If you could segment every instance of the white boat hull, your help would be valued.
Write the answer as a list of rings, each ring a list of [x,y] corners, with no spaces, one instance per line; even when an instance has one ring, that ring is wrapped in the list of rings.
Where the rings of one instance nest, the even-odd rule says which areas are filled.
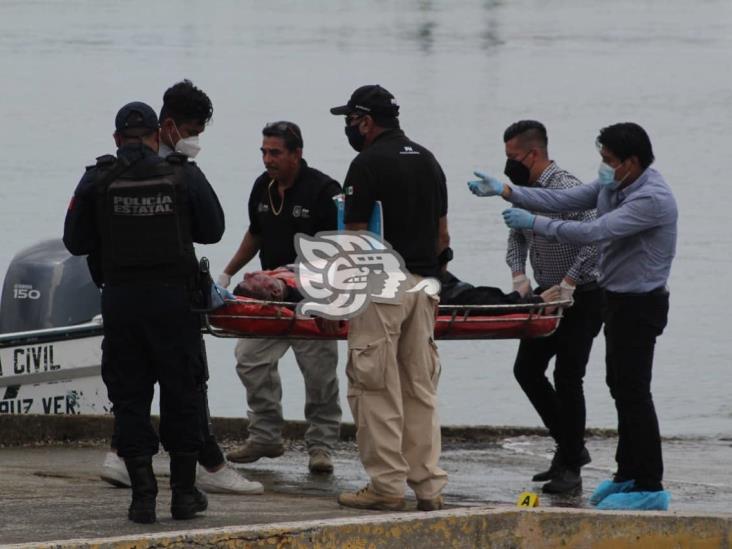
[[[53,415],[76,414],[106,414],[111,412],[111,405],[107,398],[107,392],[101,377],[101,325],[96,322],[77,326],[0,335],[0,414],[40,414]]]

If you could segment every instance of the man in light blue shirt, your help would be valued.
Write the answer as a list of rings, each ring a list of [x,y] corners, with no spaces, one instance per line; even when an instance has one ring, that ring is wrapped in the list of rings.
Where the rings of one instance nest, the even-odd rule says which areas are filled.
[[[617,471],[613,479],[600,484],[589,501],[601,509],[667,509],[670,496],[662,487],[663,465],[659,427],[650,389],[654,347],[667,322],[669,294],[666,286],[676,246],[678,210],[672,191],[659,172],[650,167],[654,159],[650,140],[643,128],[634,123],[618,123],[602,129],[597,139],[602,160],[598,179],[589,184],[561,190],[510,187],[489,176],[470,184],[471,191],[480,196],[501,196],[515,205],[539,212],[563,212],[597,208],[597,219],[590,221],[553,219],[518,208],[511,208],[503,212],[505,222],[511,229],[531,229],[537,234],[574,244],[598,243],[599,284],[605,291],[604,317],[606,344],[606,379],[618,413]]]

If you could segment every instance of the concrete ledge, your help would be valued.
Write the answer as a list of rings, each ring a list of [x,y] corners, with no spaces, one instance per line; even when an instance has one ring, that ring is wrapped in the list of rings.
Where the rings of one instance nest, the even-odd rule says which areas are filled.
[[[126,537],[60,541],[38,544],[22,544],[9,547],[75,548],[104,549],[210,547],[245,548],[308,548],[312,547],[425,549],[432,548],[495,547],[502,548],[597,547],[604,548],[643,547],[663,548],[704,547],[728,547],[732,545],[732,516],[723,516],[648,512],[644,513],[602,512],[550,508],[529,510],[513,509],[470,508],[436,512],[387,514],[365,517],[184,531]]]
[[[0,415],[0,446],[18,446],[32,444],[47,444],[76,442],[83,443],[110,439],[112,431],[113,419],[112,415],[29,415]],[[444,439],[465,442],[480,442],[515,436],[548,435],[547,431],[541,428],[478,426],[443,426],[442,435]],[[248,436],[248,420],[240,418],[212,418],[215,434],[219,440],[242,441]],[[301,421],[288,421],[283,432],[284,439],[302,439],[307,425]],[[341,425],[341,440],[351,440],[355,439],[355,426],[349,422]],[[604,429],[587,429],[588,437],[600,437],[615,436],[616,431]],[[152,419],[157,423],[157,416]]]

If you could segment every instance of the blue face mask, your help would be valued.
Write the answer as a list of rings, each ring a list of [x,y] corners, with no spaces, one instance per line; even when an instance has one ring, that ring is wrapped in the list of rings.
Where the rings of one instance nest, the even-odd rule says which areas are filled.
[[[602,162],[598,170],[598,180],[603,187],[607,188],[612,191],[616,191],[621,182],[615,181],[615,169],[611,166],[604,162]]]

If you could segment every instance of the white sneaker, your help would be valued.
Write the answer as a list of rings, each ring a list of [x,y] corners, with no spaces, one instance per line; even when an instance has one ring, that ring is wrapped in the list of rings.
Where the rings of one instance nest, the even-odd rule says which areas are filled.
[[[196,486],[205,492],[229,494],[262,494],[264,491],[263,485],[259,482],[247,480],[237,472],[227,463],[219,470],[213,473],[208,471],[202,466],[198,466],[196,481]]]
[[[129,475],[124,460],[118,456],[115,452],[107,452],[102,467],[100,474],[101,479],[116,487],[125,488],[129,488],[131,485]]]

